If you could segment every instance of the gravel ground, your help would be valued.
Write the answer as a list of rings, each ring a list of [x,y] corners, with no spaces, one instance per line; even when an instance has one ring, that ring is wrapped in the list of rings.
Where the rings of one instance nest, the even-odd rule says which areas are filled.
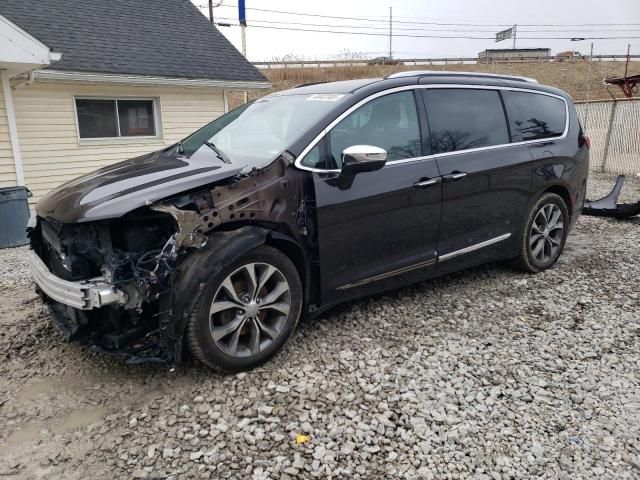
[[[509,478],[612,479],[640,478],[640,218],[628,221],[581,217],[556,268],[538,275],[522,274],[500,264],[489,265],[342,306],[318,320],[303,322],[283,352],[261,369],[237,375],[220,375],[190,364],[171,371],[161,366],[130,366],[62,342],[28,281],[23,248],[0,250],[0,350],[5,357],[0,366],[0,475],[10,478],[361,478],[448,478],[505,479]],[[612,176],[590,178],[590,196],[604,195],[613,184]],[[629,179],[624,192],[627,200],[640,199],[640,178]]]

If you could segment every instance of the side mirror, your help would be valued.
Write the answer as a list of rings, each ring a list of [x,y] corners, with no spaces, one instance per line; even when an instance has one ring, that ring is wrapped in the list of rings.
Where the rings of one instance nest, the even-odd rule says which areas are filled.
[[[354,145],[343,150],[342,155],[342,166],[341,173],[344,175],[354,175],[358,173],[375,171],[384,167],[387,159],[387,154],[386,150],[375,146],[367,145]]]

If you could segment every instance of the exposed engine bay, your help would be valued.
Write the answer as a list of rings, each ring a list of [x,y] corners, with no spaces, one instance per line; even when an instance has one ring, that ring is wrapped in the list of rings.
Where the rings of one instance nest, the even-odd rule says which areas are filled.
[[[81,282],[91,279],[112,285],[117,293],[117,301],[98,308],[79,309],[51,299],[40,289],[56,322],[68,340],[77,340],[93,349],[125,356],[130,362],[151,361],[177,361],[181,351],[181,331],[173,317],[178,301],[188,305],[188,298],[175,298],[179,279],[178,271],[185,260],[200,250],[218,251],[219,244],[235,242],[234,237],[248,235],[242,225],[255,226],[267,236],[272,232],[306,245],[314,245],[315,225],[312,208],[313,200],[304,196],[301,176],[289,167],[291,159],[286,152],[267,167],[236,175],[215,184],[195,189],[133,210],[120,218],[69,224],[60,223],[50,218],[39,218],[29,232],[32,249],[56,277],[71,282]],[[293,205],[298,215],[292,218]]]

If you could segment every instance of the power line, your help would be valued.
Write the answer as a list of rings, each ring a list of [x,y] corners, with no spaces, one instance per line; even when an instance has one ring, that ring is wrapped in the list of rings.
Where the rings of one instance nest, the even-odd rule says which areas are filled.
[[[323,27],[359,29],[378,30],[388,31],[388,26],[383,27],[363,25],[339,25],[324,23],[307,23],[301,22],[281,21],[257,19],[252,19],[251,22],[253,24],[257,22],[262,23],[284,25],[296,25],[300,26]],[[450,29],[429,29],[414,27],[416,28],[408,27],[398,27],[393,30],[414,31],[453,31]],[[220,17],[218,19],[231,21],[237,20],[235,18],[225,17]],[[494,32],[494,30],[477,30],[473,29],[468,31],[489,32]],[[459,31],[467,31],[466,29]]]
[[[490,23],[473,23],[469,22],[437,23],[444,19],[432,19],[436,22],[424,22],[428,24],[433,23],[439,25],[443,25],[478,26],[507,26],[517,24],[518,26],[539,27],[561,27],[565,26],[574,27],[587,27],[591,26],[602,27],[631,26],[640,26],[640,23],[548,23],[544,24],[528,23],[523,23],[515,21],[494,24]],[[426,20],[429,18],[423,17],[399,16],[397,18],[410,19],[419,19]],[[406,23],[414,23],[413,21],[409,21]]]
[[[259,23],[286,25],[293,25],[309,27],[323,27],[340,28],[377,30],[388,31],[388,27],[376,26],[354,25],[339,25],[324,23],[287,22],[272,20],[255,19],[251,21],[252,24]],[[456,30],[450,29],[407,27],[397,27],[393,29],[399,31],[435,32],[439,31],[444,32],[479,32],[494,33],[495,29],[488,30],[478,29],[462,29]],[[595,29],[587,29],[586,32],[610,32],[614,33],[623,32],[640,32],[640,29],[625,29],[617,30]],[[566,33],[568,30],[533,30],[521,29],[520,32],[538,33]],[[234,21],[236,18],[226,17],[218,17],[219,20]],[[575,33],[581,33],[581,30],[570,30]]]
[[[387,23],[388,19],[381,18],[377,19],[369,17],[360,17],[338,16],[319,14],[314,14],[281,10],[266,9],[254,7],[247,7],[247,10],[290,15],[320,18],[326,18],[344,20],[350,20]],[[592,26],[609,27],[618,26],[640,26],[640,23],[577,23],[573,24],[569,23],[529,24],[525,23],[518,23],[518,26],[551,27],[562,26],[587,27]],[[484,27],[493,26],[502,27],[512,25],[507,22],[501,23],[467,23],[463,22],[451,23],[437,22],[429,21],[427,22],[394,20],[394,23],[428,25],[451,26],[479,26]],[[424,17],[401,17],[404,18],[426,18]],[[230,7],[235,5],[226,5]],[[198,5],[202,8],[205,6]]]
[[[291,27],[283,27],[260,25],[252,24],[252,28],[292,31],[296,31],[318,33],[326,33],[352,35],[389,37],[389,33],[359,32],[318,29],[306,29]],[[473,36],[469,35],[455,36],[433,35],[401,34],[393,34],[393,37],[414,38],[460,39],[481,40],[494,40],[495,36]],[[640,36],[620,36],[616,37],[610,36],[593,36],[589,37],[580,37],[586,40],[601,40],[624,39],[640,39]],[[569,40],[576,37],[549,37],[538,36],[534,37],[518,37],[524,40]]]

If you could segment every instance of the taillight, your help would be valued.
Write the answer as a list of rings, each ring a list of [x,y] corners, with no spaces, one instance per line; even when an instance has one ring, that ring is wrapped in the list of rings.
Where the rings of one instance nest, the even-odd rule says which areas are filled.
[[[589,148],[590,150],[591,144],[590,138],[586,135],[583,134],[582,137],[584,146],[585,144],[588,150]]]

